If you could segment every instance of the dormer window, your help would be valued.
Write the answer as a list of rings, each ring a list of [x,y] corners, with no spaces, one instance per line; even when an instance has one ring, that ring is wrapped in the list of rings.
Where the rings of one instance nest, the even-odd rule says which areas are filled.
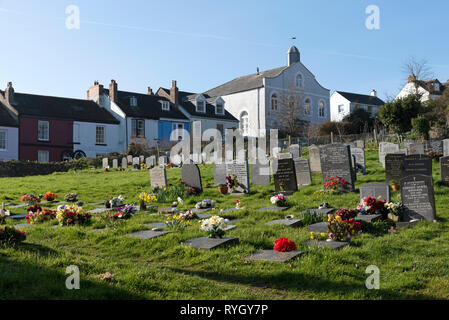
[[[224,114],[224,107],[222,102],[217,102],[216,105],[216,114]]]
[[[168,101],[161,101],[162,106],[162,110],[167,111],[171,110],[170,109],[170,102]]]
[[[137,98],[135,97],[131,97],[130,100],[130,106],[133,107],[137,107]]]
[[[197,112],[200,112],[205,113],[205,101],[202,100],[198,100],[197,103]]]

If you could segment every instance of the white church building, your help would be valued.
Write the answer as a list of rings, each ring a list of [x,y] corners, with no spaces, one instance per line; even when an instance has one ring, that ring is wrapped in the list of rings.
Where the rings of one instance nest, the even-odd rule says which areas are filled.
[[[319,124],[330,120],[330,91],[319,84],[313,73],[308,70],[300,60],[300,51],[293,45],[287,53],[287,65],[285,66],[237,78],[205,92],[203,96],[209,99],[216,99],[221,98],[224,102],[227,111],[239,120],[241,128],[245,136],[258,136],[259,130],[280,129],[279,113],[286,104],[280,101],[287,101],[289,97],[293,96],[295,101],[300,100],[298,110],[300,119],[307,121],[311,124]]]

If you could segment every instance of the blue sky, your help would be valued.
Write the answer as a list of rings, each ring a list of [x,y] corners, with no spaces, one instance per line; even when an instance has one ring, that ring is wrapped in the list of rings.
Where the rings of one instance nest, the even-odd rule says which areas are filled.
[[[17,92],[85,98],[88,87],[96,80],[107,86],[112,78],[118,81],[119,89],[145,93],[148,86],[156,89],[162,86],[169,87],[176,78],[180,90],[199,92],[207,90],[239,76],[256,72],[257,67],[263,70],[286,65],[286,51],[293,43],[300,49],[302,62],[314,73],[318,81],[332,92],[338,90],[369,94],[375,88],[381,98],[397,94],[406,77],[401,67],[410,56],[427,60],[435,76],[442,81],[449,79],[449,44],[447,40],[449,1],[444,0],[429,2],[422,1],[362,0],[303,0],[289,1],[221,0],[159,1],[137,0],[117,1],[95,0],[39,0],[0,0],[1,59],[0,86],[4,90],[8,81],[12,81]],[[65,27],[66,7],[73,4],[80,8],[81,30],[69,30]],[[380,30],[368,30],[365,26],[366,15],[365,8],[369,5],[377,5],[380,9]]]

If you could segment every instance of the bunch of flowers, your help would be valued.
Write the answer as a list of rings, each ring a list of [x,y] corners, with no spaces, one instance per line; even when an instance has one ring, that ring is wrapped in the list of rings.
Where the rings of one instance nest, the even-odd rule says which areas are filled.
[[[5,226],[4,228],[0,228],[0,244],[16,245],[17,244],[25,240],[26,236],[25,232],[19,230],[9,226]]]
[[[64,198],[65,201],[70,202],[76,202],[78,201],[77,196],[78,198],[78,194],[76,193],[67,193]]]
[[[133,205],[126,205],[116,208],[116,212],[114,213],[113,218],[118,219],[129,219],[135,213],[136,209]]]
[[[334,215],[329,215],[327,230],[329,235],[329,238],[336,241],[344,241],[348,240],[354,236],[361,233],[361,223],[353,220],[355,219],[342,220],[341,216],[337,215],[333,216]]]
[[[83,225],[88,223],[91,219],[91,215],[83,210],[83,208],[76,205],[70,206],[59,206],[57,212],[57,218],[60,225]]]
[[[173,163],[168,163],[167,165],[166,163],[166,168],[171,168],[175,166]]]
[[[237,177],[235,174],[230,175],[232,176],[226,176],[226,181],[228,188],[234,191],[237,186],[239,185]]]
[[[296,250],[296,245],[293,241],[288,238],[284,237],[277,239],[274,244],[273,250],[275,251],[282,252],[286,252]]]
[[[201,230],[207,232],[209,237],[212,238],[222,238],[225,233],[225,229],[226,229],[229,222],[229,220],[223,218],[218,216],[214,216],[210,218],[203,220],[201,224]]]
[[[329,238],[328,234],[321,232],[323,233],[311,232],[310,235],[310,239],[312,240],[316,240],[323,241],[328,239]]]
[[[34,213],[38,211],[42,211],[42,208],[37,204],[35,204],[27,208],[27,212],[32,213],[30,212]]]
[[[271,203],[276,205],[279,207],[284,207],[287,205],[288,197],[280,193],[280,194],[275,195],[270,198]]]
[[[195,213],[190,210],[188,210],[184,213],[180,213],[179,216],[181,218],[185,220],[190,220],[197,219],[198,217]]]
[[[236,199],[236,209],[240,209],[244,207],[243,206],[241,202],[239,201],[241,200]]]
[[[51,202],[55,200],[58,196],[56,193],[46,192],[48,193],[45,193],[43,197],[45,201]]]
[[[110,196],[109,200],[107,200],[106,205],[106,207],[110,207],[115,208],[120,207],[124,205],[124,200],[123,196],[119,195],[118,197]]]
[[[405,210],[405,208],[402,203],[398,203],[388,202],[389,203],[385,203],[385,209],[388,210],[388,216],[391,220],[396,221],[400,221],[402,218],[404,214]]]
[[[359,210],[362,215],[378,214],[382,214],[385,213],[385,207],[386,201],[384,200],[376,199],[371,196],[369,196],[364,199],[361,202],[357,208],[358,212]]]
[[[37,196],[33,195],[35,194],[29,193],[31,194],[26,194],[21,197],[21,202],[25,202],[29,205],[33,205],[41,202],[41,199]]]
[[[195,207],[198,209],[214,208],[215,206],[215,201],[210,199],[205,199],[200,202],[197,203]]]
[[[435,151],[429,151],[428,154],[430,156],[434,159],[439,159],[441,155],[442,154],[439,154]]]
[[[347,220],[352,219],[358,216],[358,211],[356,210],[350,210],[341,208],[337,210],[336,215],[340,217],[341,217],[342,220]]]
[[[338,177],[339,176],[332,177],[326,176],[326,177],[323,182],[322,187],[322,191],[325,192],[333,192],[338,191],[348,185],[348,182],[342,178]]]
[[[185,217],[181,213],[180,215],[176,215],[170,216],[168,217],[165,223],[166,223],[168,229],[176,231],[182,231],[190,224]]]
[[[153,202],[157,202],[157,198],[154,194],[143,192],[139,195],[139,200],[141,200],[146,203],[149,204]]]
[[[28,223],[35,224],[44,223],[42,222],[49,221],[56,218],[56,216],[57,212],[55,210],[47,209],[41,209],[34,212],[30,212],[26,215],[26,219]]]

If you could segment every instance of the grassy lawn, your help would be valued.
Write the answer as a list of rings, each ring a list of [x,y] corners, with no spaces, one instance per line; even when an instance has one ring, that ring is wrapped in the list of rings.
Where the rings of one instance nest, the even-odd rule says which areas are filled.
[[[335,207],[355,208],[359,201],[359,193],[336,195],[324,200],[314,193],[321,187],[321,175],[313,175],[313,185],[302,188],[290,198],[294,205],[286,212],[255,212],[256,208],[271,205],[269,198],[275,186],[259,187],[252,186],[251,194],[239,198],[219,195],[217,187],[213,186],[213,165],[200,165],[205,192],[200,196],[188,198],[183,209],[191,208],[197,201],[207,198],[216,199],[218,210],[235,206],[235,199],[240,199],[246,209],[223,216],[238,219],[237,228],[226,234],[240,238],[240,244],[206,252],[180,245],[184,240],[205,235],[199,229],[199,224],[195,223],[182,233],[173,233],[151,240],[132,239],[125,235],[130,232],[148,229],[143,223],[164,221],[163,217],[142,212],[138,213],[120,227],[102,232],[90,232],[96,227],[96,223],[86,227],[67,227],[51,229],[52,222],[27,228],[27,241],[16,248],[0,248],[0,299],[445,299],[449,298],[449,211],[447,207],[449,188],[436,185],[439,178],[439,164],[434,162],[433,167],[438,223],[421,222],[414,227],[377,237],[365,233],[354,240],[355,245],[338,251],[305,247],[309,234],[306,227],[297,229],[280,226],[266,226],[265,222],[290,214],[297,215],[304,209],[315,208],[325,200]],[[149,189],[149,175],[147,171],[105,172],[98,170],[83,171],[22,178],[0,178],[0,201],[19,203],[21,194],[30,193],[40,194],[49,191],[57,193],[61,199],[68,192],[77,192],[84,203],[104,201],[107,195],[123,195],[128,202],[137,202],[139,192]],[[296,242],[299,250],[309,250],[309,253],[289,263],[246,262],[245,257],[260,249],[272,249],[275,239],[286,236]],[[357,187],[367,182],[384,182],[385,173],[377,159],[377,151],[367,151],[368,176],[358,175]],[[78,266],[81,273],[81,290],[67,290],[65,286],[66,277],[65,270],[70,265]],[[380,290],[367,290],[365,268],[374,264],[380,268]],[[180,178],[180,169],[167,169],[169,184],[176,184]],[[99,280],[96,276],[108,272],[115,276],[109,280]],[[399,201],[399,194],[394,192],[391,200]],[[8,224],[24,223],[8,219]],[[25,213],[25,209],[18,209],[13,213]]]

